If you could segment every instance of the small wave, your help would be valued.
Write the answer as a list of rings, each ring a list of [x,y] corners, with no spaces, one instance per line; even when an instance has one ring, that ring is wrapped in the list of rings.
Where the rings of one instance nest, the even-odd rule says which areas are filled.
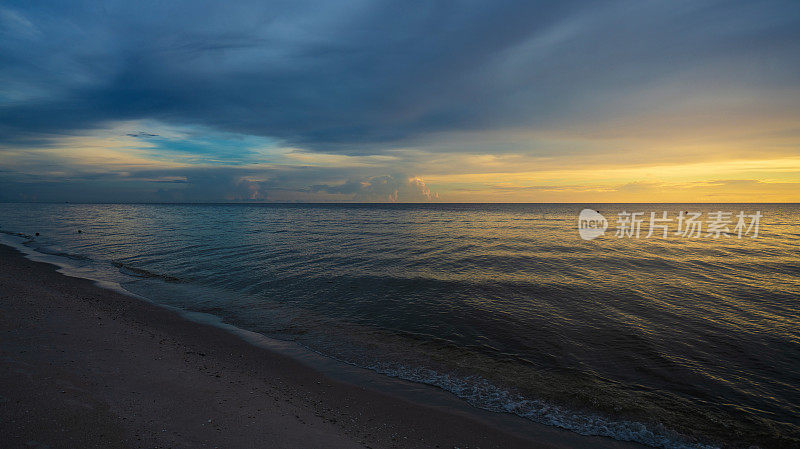
[[[13,236],[25,238],[29,240],[33,240],[35,238],[32,236],[27,234],[16,232],[9,231],[5,230],[0,230],[0,234],[1,233]]]
[[[28,234],[4,230],[0,230],[0,233],[16,237],[20,237],[28,240],[24,244],[33,248],[37,252],[49,255],[62,257],[74,260],[78,260],[82,261],[89,260],[91,259],[85,255],[69,253],[43,245],[36,243],[35,237]]]
[[[658,448],[669,449],[718,449],[718,447],[689,441],[684,436],[659,426],[650,426],[640,422],[608,419],[597,415],[580,413],[535,399],[530,399],[495,386],[485,379],[477,376],[460,377],[438,372],[427,368],[411,368],[403,366],[389,366],[381,364],[366,367],[388,376],[438,387],[455,395],[475,407],[495,412],[511,413],[538,423],[563,428],[580,434],[602,436],[618,440],[635,442]]]
[[[148,278],[159,279],[167,282],[176,283],[181,283],[184,281],[179,278],[161,273],[157,273],[144,269],[130,266],[120,262],[113,262],[113,265],[117,267],[121,273],[130,276],[142,278]]]
[[[74,254],[65,252],[44,246],[39,246],[34,248],[38,252],[45,254],[56,256],[63,257],[74,260],[78,260],[83,261],[90,260],[90,258],[86,256],[78,254]]]

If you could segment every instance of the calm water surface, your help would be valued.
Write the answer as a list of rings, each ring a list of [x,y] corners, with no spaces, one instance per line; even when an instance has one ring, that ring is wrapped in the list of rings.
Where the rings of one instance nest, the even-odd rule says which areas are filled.
[[[0,204],[0,230],[39,236],[26,243],[40,251],[68,256],[70,263],[114,279],[130,291],[167,304],[218,315],[226,321],[277,338],[294,340],[322,353],[394,376],[432,384],[450,391],[478,407],[510,413],[580,432],[642,442],[657,447],[697,447],[705,444],[800,448],[800,205],[611,205],[128,205]],[[762,212],[759,238],[616,238],[613,229],[617,213],[624,210],[676,214],[682,210],[704,212]],[[585,207],[601,210],[613,228],[595,241],[582,241],[577,234],[577,215]]]

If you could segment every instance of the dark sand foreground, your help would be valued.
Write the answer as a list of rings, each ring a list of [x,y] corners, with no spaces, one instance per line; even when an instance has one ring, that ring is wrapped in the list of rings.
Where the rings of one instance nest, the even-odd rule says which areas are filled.
[[[191,447],[250,448],[439,447],[443,448],[578,447],[634,447],[605,438],[587,437],[534,424],[521,433],[475,417],[331,379],[293,359],[252,345],[222,329],[185,320],[177,313],[122,294],[95,286],[92,282],[59,274],[54,266],[29,260],[12,248],[0,244],[0,448],[31,447]]]

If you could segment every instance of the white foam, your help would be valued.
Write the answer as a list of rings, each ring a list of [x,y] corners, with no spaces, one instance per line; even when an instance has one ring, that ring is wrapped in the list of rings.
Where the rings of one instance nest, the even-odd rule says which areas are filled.
[[[492,384],[487,380],[477,376],[459,377],[424,368],[411,368],[403,366],[390,366],[379,364],[368,368],[389,376],[435,386],[452,393],[476,407],[491,411],[511,413],[538,423],[559,427],[584,435],[604,436],[618,440],[635,442],[662,449],[718,449],[717,446],[703,444],[686,441],[678,434],[665,429],[661,426],[652,427],[640,422],[611,420],[598,415],[577,413],[568,409],[511,393]]]

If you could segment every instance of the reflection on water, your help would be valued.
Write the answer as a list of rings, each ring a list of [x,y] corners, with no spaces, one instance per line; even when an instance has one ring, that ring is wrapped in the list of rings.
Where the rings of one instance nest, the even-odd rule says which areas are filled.
[[[111,270],[130,291],[189,309],[215,313],[232,323],[277,337],[296,340],[318,351],[389,374],[440,385],[481,407],[514,412],[532,419],[580,431],[672,447],[709,440],[791,447],[800,444],[800,304],[800,231],[797,205],[594,205],[614,224],[615,213],[628,209],[676,215],[680,210],[763,213],[759,239],[614,238],[613,229],[591,242],[579,239],[576,218],[584,205],[92,205],[0,204],[0,230],[41,234],[32,245],[80,257],[74,262]]]

